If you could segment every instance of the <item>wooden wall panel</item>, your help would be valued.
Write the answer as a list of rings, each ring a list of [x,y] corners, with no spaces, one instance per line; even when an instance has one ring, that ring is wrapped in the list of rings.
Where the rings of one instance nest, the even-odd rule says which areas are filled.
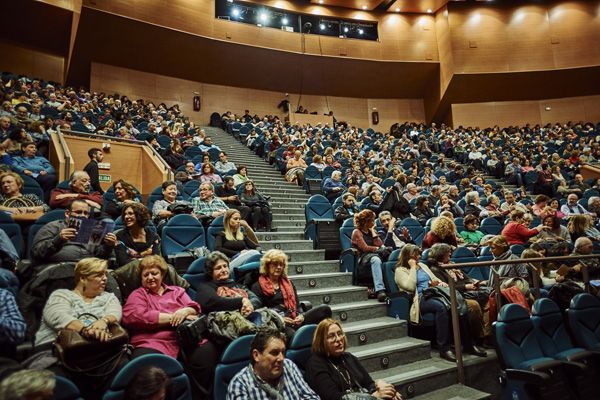
[[[454,63],[452,49],[451,36],[448,18],[448,10],[446,6],[442,11],[437,13],[435,17],[435,30],[438,48],[440,67],[440,93],[443,93],[451,80],[454,73]]]
[[[284,1],[266,1],[260,3],[307,13],[363,20],[379,20],[379,41],[371,41],[347,39],[315,35],[306,35],[305,51],[309,54],[340,56],[341,49],[346,57],[380,60],[411,61],[437,60],[437,46],[433,24],[433,16],[414,14],[399,14],[380,12],[369,12],[316,5],[306,5]],[[160,1],[134,0],[83,0],[84,6],[198,35],[255,46],[302,53],[301,37],[300,33],[291,33],[272,28],[262,28],[252,25],[214,19],[214,0],[182,0]]]
[[[228,110],[241,115],[246,109],[261,116],[269,114],[284,116],[282,111],[276,107],[285,97],[285,93],[209,84],[185,80],[137,71],[103,64],[92,63],[91,90],[101,92],[125,94],[132,99],[142,98],[171,105],[177,103],[185,114],[198,124],[207,124],[212,112],[222,113]],[[370,117],[372,107],[377,107],[380,114],[380,124],[374,128],[384,131],[388,130],[390,125],[399,121],[425,121],[423,99],[366,99],[345,97],[305,95],[290,93],[288,98],[290,102],[290,107],[295,110],[299,104],[311,111],[316,111],[321,115],[333,110],[336,118],[364,128],[371,126]],[[200,93],[202,105],[201,112],[193,112],[192,107],[193,91]]]
[[[485,127],[497,124],[503,126],[528,123],[533,124],[562,123],[570,121],[584,121],[596,122],[600,120],[600,96],[576,97],[531,101],[493,102],[484,103],[452,104],[453,126],[474,126]]]
[[[12,43],[0,42],[0,54],[5,55],[0,58],[0,70],[7,71],[30,76],[61,83],[63,83],[64,57],[45,53],[35,50],[22,47]]]
[[[600,6],[600,1],[570,1],[548,4],[513,6],[504,6],[500,4],[484,4],[474,7],[468,4],[449,3],[449,22],[451,33],[451,41],[455,64],[454,73],[513,72],[600,65]]]

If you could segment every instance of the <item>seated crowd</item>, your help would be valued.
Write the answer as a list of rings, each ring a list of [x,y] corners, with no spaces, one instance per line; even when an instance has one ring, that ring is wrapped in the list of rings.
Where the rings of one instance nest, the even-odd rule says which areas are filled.
[[[348,352],[341,322],[331,319],[331,308],[324,304],[305,307],[288,275],[288,255],[277,249],[262,253],[256,230],[273,230],[268,198],[258,191],[245,166],[233,164],[205,133],[183,116],[177,107],[62,87],[37,80],[3,75],[0,87],[4,99],[0,117],[0,208],[20,225],[25,243],[33,223],[53,209],[64,210],[64,216],[47,221],[32,237],[29,257],[15,248],[7,234],[0,229],[0,292],[3,320],[0,329],[1,357],[16,358],[18,344],[30,339],[35,343],[26,365],[71,378],[87,399],[101,396],[118,370],[132,358],[156,352],[181,360],[198,397],[210,393],[216,364],[228,343],[237,336],[259,330],[251,346],[251,364],[230,381],[229,398],[277,397],[338,399],[346,392],[364,392],[383,399],[400,399],[392,384],[373,380],[355,357]],[[439,268],[449,261],[455,249],[464,245],[480,255],[488,248],[496,261],[516,258],[511,245],[529,246],[529,258],[541,254],[591,254],[600,235],[597,225],[600,208],[599,181],[583,182],[579,166],[600,159],[597,127],[587,124],[479,129],[413,124],[394,125],[388,134],[354,128],[341,121],[336,127],[291,126],[273,116],[244,118],[245,126],[235,128],[243,142],[280,169],[286,180],[303,186],[307,169],[316,168],[323,180],[323,193],[333,205],[336,221],[354,220],[352,244],[358,252],[358,265],[370,271],[376,299],[385,302],[390,294],[382,268],[392,250],[401,251],[395,266],[396,285],[411,296],[410,319],[417,324],[424,313],[432,313],[438,327],[435,342],[442,357],[453,362],[448,310],[438,300],[425,296],[429,287],[446,286],[451,278],[465,295],[466,310],[460,321],[465,351],[485,357],[482,346],[491,333],[489,299],[481,294],[495,282],[472,279],[461,271]],[[147,140],[177,172],[175,180],[161,184],[162,198],[144,205],[138,190],[127,181],[117,180],[106,194],[99,185],[97,163],[102,161],[102,149],[90,149],[86,170],[75,171],[66,184],[57,186],[57,176],[47,157],[51,134],[58,128],[102,135]],[[176,214],[191,214],[206,228],[218,226],[213,251],[205,259],[201,283],[190,285],[163,257],[161,233]],[[600,278],[600,263],[595,259],[562,265],[535,266],[546,294],[566,282],[582,282],[584,268],[593,280]],[[74,332],[104,348],[79,372],[51,351],[65,330]],[[299,327],[318,323],[306,375],[285,357],[285,349]],[[181,344],[177,328],[205,317],[212,320],[219,334],[207,335],[191,346]],[[502,283],[520,277],[530,286],[537,284],[528,264],[509,264],[498,269]],[[89,219],[116,228],[86,241],[80,238],[80,226]],[[243,281],[233,279],[234,269],[260,260],[256,277],[249,273]],[[497,235],[485,235],[479,228],[485,219],[492,219],[501,227]],[[412,218],[427,232],[415,238],[402,222]],[[513,190],[483,178],[484,171],[518,187]],[[237,118],[229,112],[222,116],[223,127],[233,131]],[[0,394],[11,389],[18,372],[0,383]],[[113,344],[124,329],[130,348]],[[183,196],[190,181],[198,192]],[[42,276],[52,281],[42,291],[39,286]],[[38,184],[38,194],[23,191]],[[423,262],[422,250],[429,249],[427,262]]]

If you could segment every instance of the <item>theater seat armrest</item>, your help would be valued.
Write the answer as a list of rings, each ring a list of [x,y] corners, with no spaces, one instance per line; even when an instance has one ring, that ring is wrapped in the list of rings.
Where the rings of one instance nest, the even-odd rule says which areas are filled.
[[[543,384],[551,379],[550,374],[544,372],[538,371],[532,371],[513,369],[506,369],[504,372],[508,380],[516,380],[537,385]]]
[[[530,371],[535,372],[543,372],[549,370],[553,368],[560,367],[561,363],[560,361],[556,360],[552,361],[541,362],[530,367]]]
[[[300,306],[303,312],[304,313],[312,309],[313,307],[312,303],[310,301],[306,300],[302,301],[300,301]]]
[[[15,359],[18,361],[22,361],[26,359],[32,355],[34,347],[32,342],[25,342],[16,346],[15,351]]]
[[[592,351],[584,350],[570,355],[566,358],[566,361],[573,362],[583,361],[584,360],[591,359],[600,355],[600,353],[596,353]]]

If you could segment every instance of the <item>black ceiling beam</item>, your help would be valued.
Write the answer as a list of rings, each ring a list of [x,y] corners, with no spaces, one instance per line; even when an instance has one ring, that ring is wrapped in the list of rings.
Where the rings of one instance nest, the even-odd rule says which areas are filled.
[[[382,11],[388,11],[391,6],[395,1],[396,0],[383,0],[376,8],[375,6],[375,10]]]

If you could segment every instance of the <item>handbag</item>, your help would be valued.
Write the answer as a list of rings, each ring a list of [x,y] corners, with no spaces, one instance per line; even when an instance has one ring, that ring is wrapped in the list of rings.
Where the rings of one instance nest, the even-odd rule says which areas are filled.
[[[373,400],[377,399],[377,398],[367,393],[359,392],[349,392],[351,393],[347,393],[341,397],[341,400]]]
[[[170,204],[167,208],[167,210],[171,212],[175,215],[184,214],[192,214],[193,210],[193,208],[189,203],[185,202],[176,202],[178,203]]]
[[[432,298],[437,300],[444,304],[447,310],[451,309],[450,287],[435,286],[423,289],[422,293],[423,299],[430,299]],[[455,290],[456,296],[457,306],[457,310],[460,315],[465,315],[468,310],[466,303],[461,293]]]
[[[194,320],[186,320],[177,327],[176,333],[178,342],[181,348],[186,352],[192,351],[204,338],[205,334],[208,329],[207,324],[207,317],[204,313]]]
[[[94,339],[89,339],[84,337],[74,330],[66,329],[60,330],[53,346],[54,354],[59,361],[61,365],[71,372],[84,373],[90,376],[95,376],[100,377],[109,375],[118,367],[122,359],[129,353],[130,347],[128,344],[129,338],[127,331],[118,324],[113,324],[109,326],[110,338],[105,342],[101,342]],[[88,317],[98,320],[98,318],[91,314],[86,313],[81,315],[77,318]]]

